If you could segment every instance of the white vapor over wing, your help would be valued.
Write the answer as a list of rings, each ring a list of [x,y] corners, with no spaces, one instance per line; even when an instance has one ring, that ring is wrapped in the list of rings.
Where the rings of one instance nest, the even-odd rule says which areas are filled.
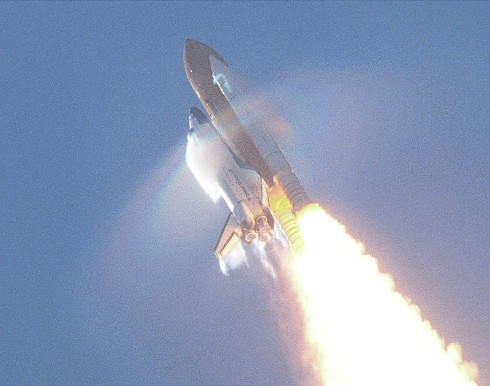
[[[219,260],[220,268],[223,274],[228,275],[230,271],[234,270],[240,267],[245,264],[248,265],[248,259],[247,254],[241,242],[238,242],[234,247],[228,254]]]

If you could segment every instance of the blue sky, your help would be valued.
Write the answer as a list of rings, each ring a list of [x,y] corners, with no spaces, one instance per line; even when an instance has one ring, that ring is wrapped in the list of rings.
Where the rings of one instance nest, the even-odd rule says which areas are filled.
[[[480,2],[390,3],[214,2],[111,3],[3,2],[0,6],[0,354],[0,384],[295,384],[293,369],[289,367],[268,294],[268,280],[255,265],[222,277],[212,252],[226,212],[223,206],[214,207],[185,170],[181,156],[186,137],[188,108],[198,102],[186,80],[182,62],[183,41],[189,36],[207,43],[265,91],[291,125],[291,141],[285,140],[292,162],[310,194],[338,218],[394,278],[399,289],[421,307],[423,313],[447,341],[461,341],[465,358],[479,362],[483,381],[490,382],[490,330],[489,95],[489,3]]]

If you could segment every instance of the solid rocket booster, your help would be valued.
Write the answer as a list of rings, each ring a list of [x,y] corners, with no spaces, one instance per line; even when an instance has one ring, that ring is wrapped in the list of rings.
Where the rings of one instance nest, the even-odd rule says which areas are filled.
[[[213,76],[213,81],[220,89],[231,107],[236,113],[241,124],[247,128],[247,132],[263,157],[265,165],[273,176],[273,183],[280,186],[292,205],[294,213],[311,202],[292,169],[270,133],[268,125],[267,103],[258,95],[254,94],[251,88],[244,79],[230,70],[224,63],[213,57],[209,57]]]
[[[230,69],[223,58],[215,51],[203,43],[189,39],[185,43],[184,56],[184,63],[187,76],[194,90],[210,116],[216,128],[228,146],[239,160],[244,164],[256,170],[270,188],[278,185],[291,204],[294,214],[311,202],[292,169],[267,129],[267,115],[263,114],[265,103],[253,94],[246,82]]]

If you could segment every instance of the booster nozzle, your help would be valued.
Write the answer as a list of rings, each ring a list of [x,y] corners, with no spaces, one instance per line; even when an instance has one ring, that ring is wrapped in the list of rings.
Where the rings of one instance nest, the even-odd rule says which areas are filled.
[[[312,202],[301,185],[297,177],[291,169],[281,172],[274,176],[274,182],[279,185],[292,206],[292,210],[295,215],[301,208],[306,206]]]
[[[272,212],[279,224],[291,246],[294,253],[298,253],[303,249],[305,244],[300,232],[299,226],[296,220],[296,218],[292,211],[293,207],[291,203],[280,185],[276,183],[276,184],[268,190],[269,205]]]

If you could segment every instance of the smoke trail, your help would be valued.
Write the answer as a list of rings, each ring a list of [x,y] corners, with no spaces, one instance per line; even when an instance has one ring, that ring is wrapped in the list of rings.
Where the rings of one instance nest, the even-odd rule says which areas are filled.
[[[304,253],[291,259],[289,263],[279,264],[278,284],[284,295],[277,305],[291,314],[287,318],[286,334],[292,333],[295,344],[292,350],[303,365],[298,379],[304,385],[319,384],[339,386],[358,385],[476,385],[477,365],[463,361],[458,344],[446,345],[429,323],[423,319],[418,308],[396,292],[393,281],[388,275],[380,273],[375,259],[363,253],[363,246],[346,233],[344,227],[318,207],[314,207],[299,214],[298,219],[307,248]]]

